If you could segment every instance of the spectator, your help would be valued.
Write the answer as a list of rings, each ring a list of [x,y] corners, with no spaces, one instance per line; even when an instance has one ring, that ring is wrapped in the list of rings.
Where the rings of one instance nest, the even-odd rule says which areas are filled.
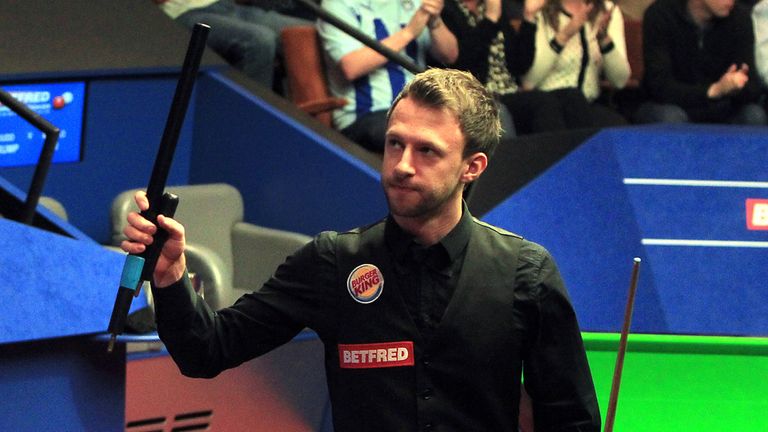
[[[445,24],[457,38],[459,46],[459,57],[452,67],[471,72],[501,101],[502,117],[506,111],[507,120],[502,119],[503,129],[525,134],[591,126],[584,114],[587,110],[582,108],[588,103],[578,90],[570,88],[546,92],[535,90],[523,92],[519,85],[519,79],[533,64],[536,28],[535,15],[544,6],[544,0],[525,0],[518,31],[514,28],[511,21],[513,13],[510,9],[511,3],[505,0],[447,0],[442,15]],[[507,138],[514,134],[506,133]]]
[[[206,43],[233,66],[241,70],[252,79],[268,88],[272,89],[275,70],[274,65],[275,58],[280,53],[279,34],[284,27],[295,25],[311,25],[310,22],[269,9],[268,0],[249,0],[248,4],[239,4],[234,0],[154,0],[168,16],[190,29],[199,21],[212,27]],[[267,2],[261,7],[263,1]]]
[[[730,0],[658,0],[645,11],[643,24],[644,58],[645,68],[643,84],[651,100],[641,105],[636,113],[636,121],[642,123],[663,122],[732,123],[761,125],[766,123],[766,112],[759,104],[760,86],[754,63],[754,35],[748,7]]]
[[[334,126],[344,135],[368,149],[379,153],[383,152],[387,110],[398,93],[413,76],[411,72],[392,62],[372,49],[330,24],[320,21],[317,26],[324,48],[330,91],[337,97],[345,98],[349,103],[334,112]],[[443,23],[440,17],[444,0],[406,0],[400,1],[324,0],[321,6],[332,14],[396,52],[402,51],[418,65],[425,66],[428,53],[438,62],[451,64],[459,53],[456,39]]]
[[[623,16],[619,8],[608,0],[547,0],[545,6],[537,15],[536,47],[533,65],[523,79],[525,87],[549,91],[566,88],[578,88],[589,103],[586,114],[592,126],[599,127],[620,125],[628,123],[621,115],[607,107],[595,102],[600,94],[602,76],[614,87],[623,88],[631,74],[626,51]]]
[[[768,88],[768,0],[762,0],[754,6],[752,13],[752,19],[754,28],[755,46],[755,61],[757,68],[757,72],[762,81],[763,87]]]

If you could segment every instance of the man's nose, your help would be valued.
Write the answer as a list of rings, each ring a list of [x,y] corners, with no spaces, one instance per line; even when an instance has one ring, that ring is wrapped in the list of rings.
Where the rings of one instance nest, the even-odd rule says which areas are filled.
[[[409,175],[414,173],[413,160],[413,156],[412,152],[410,148],[406,147],[402,152],[398,161],[395,166],[395,170],[400,174],[405,175]]]

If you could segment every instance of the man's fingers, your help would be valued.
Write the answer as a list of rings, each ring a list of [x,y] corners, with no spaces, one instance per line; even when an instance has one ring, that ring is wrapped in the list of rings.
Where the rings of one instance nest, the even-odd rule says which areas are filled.
[[[147,233],[133,226],[129,225],[130,226],[125,227],[123,231],[124,234],[129,241],[141,243],[145,245],[149,245],[153,243],[153,236],[151,233]]]
[[[157,229],[155,225],[136,212],[129,212],[127,219],[129,225],[143,232],[151,235],[155,233]]]
[[[146,192],[139,190],[141,191],[137,191],[134,195],[134,199],[138,206],[141,211],[145,211],[149,208],[149,204],[148,200],[146,196]]]
[[[138,254],[142,253],[146,250],[146,246],[142,243],[132,242],[127,240],[121,241],[121,249],[126,252],[130,254]]]
[[[174,219],[167,217],[163,215],[158,215],[158,224],[169,233],[169,238],[175,240],[184,240],[185,231],[184,226]]]

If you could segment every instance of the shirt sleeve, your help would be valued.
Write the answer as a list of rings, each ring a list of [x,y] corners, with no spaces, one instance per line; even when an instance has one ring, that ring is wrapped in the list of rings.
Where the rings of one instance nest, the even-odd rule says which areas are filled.
[[[334,313],[335,260],[333,235],[325,234],[317,237],[290,257],[278,267],[274,275],[259,289],[238,299],[233,306],[214,312],[193,290],[188,277],[166,288],[153,290],[159,336],[184,375],[209,378],[269,351],[289,341],[305,327],[310,327],[321,333],[324,326],[332,325]]]
[[[626,84],[629,78],[631,71],[627,55],[624,25],[624,18],[619,6],[613,8],[607,31],[611,38],[613,45],[613,49],[603,54],[604,64],[604,72],[607,79],[614,88],[623,88]],[[610,8],[613,4],[609,3],[606,7]]]
[[[554,261],[546,250],[539,246],[535,248],[525,247],[521,250],[522,265],[528,269],[530,288],[537,301],[537,313],[531,324],[530,348],[524,359],[524,385],[532,401],[534,420],[536,430],[579,431],[600,431],[600,414],[591,374],[576,315],[562,279]]]
[[[346,55],[364,46],[363,43],[357,40],[335,26],[319,19],[316,26],[324,49],[332,60],[337,63]],[[357,2],[342,0],[322,0],[322,7],[327,11],[349,25],[356,28],[358,27],[358,20],[355,11],[354,6]]]
[[[524,87],[528,89],[533,88],[537,88],[543,80],[547,77],[554,67],[558,59],[563,47],[557,45],[554,39],[556,32],[547,24],[541,11],[536,14],[535,48],[533,61],[530,68],[523,78]]]
[[[535,44],[537,25],[524,19],[521,22],[518,32],[510,25],[505,29],[505,56],[507,67],[511,74],[517,77],[527,72],[531,67],[533,63],[535,54]],[[502,19],[506,21],[509,19],[503,15]]]

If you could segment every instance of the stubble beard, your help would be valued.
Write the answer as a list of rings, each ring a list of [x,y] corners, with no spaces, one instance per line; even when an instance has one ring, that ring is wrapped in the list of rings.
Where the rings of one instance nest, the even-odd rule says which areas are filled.
[[[391,198],[389,192],[390,186],[385,183],[384,190],[390,213],[395,216],[404,218],[421,219],[425,220],[440,214],[443,208],[451,199],[458,189],[463,189],[463,183],[457,183],[454,188],[440,193],[432,192],[425,194],[423,189],[417,188],[413,193],[417,193],[420,199],[416,202],[412,204],[398,203],[396,199]]]

